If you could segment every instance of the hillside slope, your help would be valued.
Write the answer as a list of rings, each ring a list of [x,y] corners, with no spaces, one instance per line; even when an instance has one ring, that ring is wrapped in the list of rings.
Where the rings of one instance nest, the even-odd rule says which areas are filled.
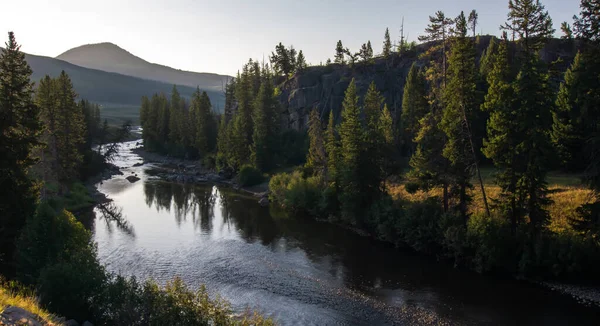
[[[314,108],[318,109],[325,122],[329,112],[333,111],[335,117],[339,120],[345,91],[351,80],[355,79],[359,96],[364,96],[370,83],[374,81],[379,91],[384,95],[388,106],[397,120],[400,115],[404,85],[409,71],[414,62],[423,67],[429,59],[424,59],[420,57],[432,44],[419,44],[414,52],[405,54],[401,56],[395,53],[387,59],[377,58],[370,64],[357,63],[353,68],[348,65],[335,64],[308,67],[304,72],[295,75],[289,79],[282,77],[278,86],[281,91],[280,99],[282,110],[282,128],[305,129],[308,122],[308,113]],[[542,60],[549,63],[562,58],[562,63],[554,68],[561,71],[565,71],[572,61],[575,55],[575,47],[564,40],[552,39],[540,53]],[[482,36],[478,38],[477,48],[478,56],[487,48],[492,36]]]
[[[195,88],[199,86],[202,89],[216,91],[221,91],[224,85],[231,77],[212,73],[201,73],[178,70],[167,66],[151,63],[140,58],[112,43],[100,43],[96,44],[89,44],[71,49],[59,55],[55,58],[83,67],[118,73],[131,76],[173,84],[189,86]]]
[[[112,123],[117,124],[127,119],[131,119],[135,124],[139,118],[139,107],[142,96],[151,96],[155,93],[161,93],[170,94],[173,84],[166,83],[138,78],[115,73],[81,67],[64,61],[48,57],[26,54],[26,59],[33,71],[32,79],[37,82],[46,75],[57,77],[63,69],[69,75],[80,98],[83,98],[102,105],[102,115]],[[224,96],[218,91],[206,90],[216,111],[224,106]],[[189,99],[196,88],[178,85],[177,87],[182,96]]]

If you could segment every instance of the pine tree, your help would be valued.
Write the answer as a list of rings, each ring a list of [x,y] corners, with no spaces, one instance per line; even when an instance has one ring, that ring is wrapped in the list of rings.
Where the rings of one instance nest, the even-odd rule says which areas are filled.
[[[414,140],[420,127],[419,122],[429,110],[429,104],[427,98],[427,93],[425,76],[422,70],[414,62],[410,70],[405,83],[402,104],[401,122],[402,140],[405,146],[408,155],[412,155],[416,149],[416,144]]]
[[[362,183],[361,168],[363,157],[364,132],[360,118],[360,108],[358,103],[359,99],[354,78],[350,83],[346,91],[343,103],[342,116],[342,121],[339,128],[341,156],[340,177],[341,194],[340,201],[342,205],[342,217],[348,222],[356,226],[361,223],[361,213],[365,205],[364,197],[366,194],[362,192]]]
[[[142,131],[143,130],[150,127],[151,104],[151,103],[147,96],[143,96],[142,99],[140,109],[140,123],[142,127]],[[142,136],[145,143],[149,141],[149,133],[145,133],[144,131]]]
[[[215,129],[210,100],[206,92],[205,91],[201,93],[198,87],[192,98],[192,106],[195,110],[195,127],[196,133],[195,146],[198,150],[200,155],[204,156],[213,151],[215,145],[214,144],[213,134]]]
[[[30,79],[32,71],[25,59],[25,54],[20,51],[20,45],[16,42],[13,32],[9,32],[5,48],[0,51],[0,119],[0,164],[0,199],[0,258],[0,270],[9,271],[13,252],[15,247],[15,241],[27,218],[33,216],[38,190],[36,185],[29,176],[29,170],[37,162],[31,153],[38,144],[38,138],[41,128],[38,116],[38,108],[32,101],[33,85]]]
[[[365,120],[363,152],[360,169],[362,182],[368,189],[369,194],[376,195],[382,183],[384,176],[384,156],[391,153],[384,153],[384,147],[385,141],[381,132],[381,128],[380,123],[384,98],[377,89],[375,83],[372,81],[364,98],[364,116]]]
[[[332,110],[329,114],[328,124],[327,126],[325,140],[325,147],[327,154],[327,176],[329,181],[334,182],[337,189],[339,186],[339,179],[340,175],[339,170],[341,162],[341,155],[339,145],[339,141],[336,129],[334,114]]]
[[[577,139],[577,133],[576,128],[584,129],[585,147],[583,152],[587,154],[584,160],[587,164],[584,179],[597,197],[600,192],[600,126],[597,122],[600,98],[600,37],[600,15],[600,2],[596,0],[582,0],[580,4],[581,11],[579,17],[574,17],[575,21],[574,25],[575,35],[583,44],[583,48],[565,77],[565,81],[561,86],[557,103],[557,114],[560,118],[558,123],[561,127],[561,133],[572,139]],[[578,217],[570,222],[574,229],[600,245],[600,200],[596,199],[595,202],[583,205],[577,209]],[[557,125],[557,119],[555,119],[555,126]]]
[[[383,53],[382,51],[383,57],[387,59],[390,55],[392,46],[390,37],[389,30],[387,27],[385,33],[384,38],[383,49]]]
[[[301,49],[298,53],[297,59],[296,62],[296,69],[294,69],[298,72],[301,72],[306,69],[307,65],[305,58]]]
[[[231,155],[231,147],[229,138],[230,134],[230,122],[227,117],[227,116],[224,112],[221,116],[218,128],[217,147],[217,168],[222,171],[224,168],[229,167],[229,163]]]
[[[179,93],[175,85],[174,85],[172,89],[171,98],[169,106],[169,141],[172,145],[179,144],[182,139],[182,135],[181,124],[184,119],[183,114],[183,108],[180,107],[181,102],[181,98]]]
[[[230,129],[230,137],[231,153],[229,163],[232,168],[236,169],[249,162],[250,156],[250,146],[252,143],[253,125],[252,116],[252,104],[251,87],[248,66],[246,65],[242,73],[238,75],[236,86],[235,97],[237,101],[238,105],[237,111],[234,115],[232,125]]]
[[[58,149],[59,145],[58,134],[56,131],[58,127],[58,106],[56,85],[56,81],[47,75],[41,79],[35,94],[35,102],[39,109],[39,117],[46,127],[41,134],[41,142],[45,144],[40,151],[40,166],[42,173],[43,186],[42,191],[42,198],[46,198],[46,184],[58,181],[59,162],[60,158]]]
[[[518,41],[521,45],[526,56],[531,56],[537,53],[546,43],[549,38],[551,38],[555,30],[552,27],[552,21],[547,11],[544,11],[544,7],[539,0],[509,0],[509,7],[508,22],[501,26],[501,29],[514,33],[518,36]]]
[[[436,187],[441,186],[443,193],[443,208],[446,213],[449,209],[449,187],[451,183],[450,162],[442,155],[446,138],[445,134],[439,127],[439,123],[441,119],[438,112],[429,111],[423,118],[419,120],[419,127],[418,132],[415,137],[416,147],[416,151],[411,157],[409,162],[411,169],[408,175],[411,179],[415,180],[417,185],[424,190],[429,190]]]
[[[580,171],[586,168],[589,163],[589,151],[586,145],[590,136],[599,131],[597,123],[600,113],[600,93],[595,85],[600,86],[599,78],[600,66],[600,60],[588,54],[578,53],[571,66],[565,74],[564,82],[560,86],[556,103],[556,109],[553,113],[553,126],[552,139],[563,160],[564,167],[571,171]]]
[[[344,64],[346,63],[344,58],[345,50],[342,44],[342,42],[343,41],[339,40],[336,45],[334,60],[335,63]]]
[[[473,33],[473,37],[474,37],[478,34],[476,34],[476,30],[478,19],[478,14],[476,10],[472,10],[469,15],[468,20],[468,24]]]
[[[434,16],[429,17],[430,22],[425,30],[426,34],[418,37],[419,41],[428,42],[441,41],[439,45],[432,47],[428,52],[434,52],[439,51],[441,55],[441,62],[434,61],[435,65],[432,65],[433,70],[440,75],[430,79],[435,80],[441,79],[442,89],[445,87],[446,77],[447,40],[450,32],[451,27],[455,22],[451,19],[446,17],[442,11],[437,11]]]
[[[451,162],[453,179],[459,193],[459,211],[466,224],[467,216],[467,205],[470,200],[466,190],[471,186],[470,180],[473,175],[473,166],[478,175],[485,205],[488,216],[487,201],[484,186],[479,173],[471,125],[474,119],[478,105],[477,87],[476,83],[475,48],[473,42],[467,38],[467,21],[462,11],[456,21],[456,35],[453,41],[449,62],[449,79],[444,95],[445,106],[440,127],[445,133],[447,141],[443,150],[443,156]]]
[[[492,37],[488,46],[483,52],[481,56],[479,68],[479,73],[485,82],[486,78],[487,80],[488,75],[493,68],[493,58],[497,53],[498,49],[496,37]]]
[[[580,15],[574,17],[574,31],[577,37],[589,43],[594,43],[596,46],[600,39],[600,24],[599,20],[600,4],[599,0],[581,0],[580,5],[581,10]]]
[[[309,127],[308,131],[309,141],[309,150],[307,155],[305,167],[311,170],[315,175],[324,176],[327,170],[327,155],[325,145],[325,140],[322,123],[320,119],[318,110],[317,108],[313,108],[310,113],[309,118]]]
[[[265,72],[265,77],[262,83],[258,94],[254,102],[254,109],[252,115],[253,123],[252,148],[251,159],[255,167],[262,171],[268,171],[273,165],[273,148],[272,144],[275,136],[273,132],[274,127],[271,119],[274,113],[274,105],[273,90],[269,72]]]
[[[572,40],[573,38],[573,32],[570,25],[566,22],[562,22],[561,25],[561,31],[563,32],[563,36],[562,34],[561,39]]]
[[[50,132],[57,133],[58,149],[58,179],[64,188],[77,178],[79,169],[83,158],[80,152],[81,145],[84,141],[85,129],[83,116],[82,112],[78,109],[76,102],[77,95],[74,90],[73,85],[68,75],[63,70],[56,81],[57,103],[57,123],[56,130]]]
[[[390,176],[394,168],[394,162],[397,157],[397,153],[396,149],[394,145],[395,143],[394,124],[392,115],[387,105],[388,104],[384,104],[384,108],[379,117],[379,121],[378,125],[379,129],[379,133],[382,137],[381,154],[382,161],[383,177],[386,178]]]

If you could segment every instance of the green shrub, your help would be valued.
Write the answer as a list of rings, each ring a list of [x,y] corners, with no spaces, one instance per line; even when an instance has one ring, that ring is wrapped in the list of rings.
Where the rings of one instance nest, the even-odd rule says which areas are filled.
[[[202,159],[202,166],[207,169],[215,169],[217,166],[217,157],[214,155],[216,154],[206,154],[208,155],[204,155]]]
[[[238,181],[241,186],[252,186],[260,184],[264,181],[264,177],[260,171],[254,167],[250,165],[245,165],[241,167],[238,176]]]
[[[399,246],[400,238],[398,235],[398,229],[396,228],[396,224],[401,217],[400,216],[403,212],[399,209],[395,207],[392,199],[388,194],[374,203],[369,209],[367,217],[367,225],[371,231],[381,240],[391,242]]]
[[[403,214],[400,214],[395,225],[396,229],[401,241],[402,241],[414,249],[420,252],[432,253],[437,251],[440,245],[440,241],[443,237],[443,231],[440,225],[440,220],[443,213],[441,208],[436,198],[430,198],[424,201],[412,203],[406,206]]]
[[[92,307],[97,300],[98,295],[105,283],[106,275],[103,268],[96,259],[95,253],[91,252],[83,252],[72,256],[70,260],[52,263],[41,270],[38,282],[38,293],[41,303],[51,311],[62,316],[68,316],[69,318],[81,321],[93,319]]]
[[[18,250],[17,263],[17,276],[23,283],[36,286],[42,303],[58,314],[84,320],[90,317],[90,306],[97,291],[101,288],[105,278],[104,270],[97,260],[96,249],[91,240],[91,233],[85,229],[70,212],[58,208],[59,212],[54,208],[61,206],[55,201],[41,203],[35,215],[27,221],[17,245]]]
[[[320,215],[319,205],[322,194],[320,189],[321,181],[320,177],[316,177],[303,178],[300,172],[297,171],[293,173],[291,178],[287,187],[286,200],[286,207],[299,211],[304,211],[314,216]]]
[[[273,325],[272,320],[264,318],[256,313],[252,315],[248,314],[243,319],[235,319],[231,317],[232,311],[229,304],[221,298],[211,299],[203,285],[198,291],[193,291],[186,286],[181,279],[177,278],[170,282],[163,288],[153,281],[139,282],[134,278],[126,279],[117,275],[108,285],[105,289],[101,303],[96,307],[98,318],[103,324],[112,325],[226,325]]]
[[[296,171],[291,174],[283,173],[273,176],[269,182],[270,196],[271,200],[277,202],[287,210],[298,212],[300,211],[308,213],[314,216],[318,216],[322,213],[320,204],[322,196],[321,185],[322,183],[320,178],[315,176],[304,178],[301,171]]]
[[[68,192],[64,195],[63,200],[64,200],[63,205],[65,209],[72,212],[76,212],[84,209],[92,207],[94,205],[94,201],[91,197],[87,188],[83,184],[79,183],[74,183],[70,188]]]
[[[488,217],[482,214],[472,215],[468,222],[466,244],[471,250],[472,257],[470,258],[471,268],[480,273],[498,270],[512,274],[516,273],[516,257],[519,255],[517,243],[511,234],[510,225],[506,219],[495,217]]]
[[[572,232],[567,231],[559,233],[545,231],[538,235],[536,239],[529,238],[524,241],[523,252],[519,262],[519,274],[528,277],[533,277],[552,278],[573,281],[580,281],[584,279],[594,280],[600,272],[600,263],[597,258],[600,256],[600,249],[591,239]]]
[[[285,173],[280,173],[271,177],[269,184],[269,198],[271,201],[279,203],[281,206],[285,206],[286,202],[287,187],[290,182],[291,178],[291,174]]]

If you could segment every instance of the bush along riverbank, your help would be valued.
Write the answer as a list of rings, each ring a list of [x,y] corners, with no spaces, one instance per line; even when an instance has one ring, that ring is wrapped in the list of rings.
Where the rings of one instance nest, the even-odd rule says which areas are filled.
[[[600,292],[597,287],[597,276],[600,271],[600,248],[593,238],[584,236],[572,230],[551,231],[547,229],[532,236],[527,224],[520,225],[513,234],[508,220],[496,212],[490,218],[481,212],[473,213],[465,225],[458,213],[444,212],[441,197],[433,195],[425,199],[403,198],[394,198],[388,193],[382,194],[379,199],[367,207],[359,220],[351,220],[342,214],[342,207],[334,185],[328,185],[319,177],[305,177],[300,171],[275,175],[270,181],[270,198],[273,204],[280,205],[291,214],[300,214],[342,225],[385,242],[393,243],[397,247],[408,247],[424,254],[433,255],[453,263],[456,267],[469,269],[481,273],[495,275],[509,275],[519,279],[525,279],[573,296],[582,303],[600,305]],[[404,187],[404,185],[395,185],[388,188]]]
[[[151,163],[153,167],[147,168],[146,173],[165,181],[181,183],[214,184],[224,185],[249,194],[257,198],[257,201],[263,206],[268,205],[268,176],[261,173],[248,165],[235,176],[232,171],[227,170],[218,172],[214,169],[205,167],[202,163],[196,160],[187,160],[175,157],[163,155],[159,153],[148,151],[139,143],[137,147],[130,150],[144,159],[144,164]]]

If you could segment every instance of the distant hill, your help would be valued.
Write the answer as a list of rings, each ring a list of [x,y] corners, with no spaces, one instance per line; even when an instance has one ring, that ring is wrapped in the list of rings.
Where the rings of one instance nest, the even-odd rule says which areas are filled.
[[[55,58],[83,67],[118,73],[131,76],[173,84],[190,86],[194,88],[199,87],[206,90],[221,91],[225,83],[232,77],[210,73],[201,73],[178,70],[166,66],[148,62],[134,55],[112,43],[100,43],[81,46],[68,50]]]
[[[139,107],[142,96],[150,96],[156,93],[170,94],[173,84],[133,77],[115,73],[81,67],[64,61],[49,57],[26,54],[26,59],[33,71],[32,79],[37,82],[46,75],[57,77],[63,69],[69,75],[80,98],[83,98],[102,105],[102,115],[113,124],[117,124],[127,119],[131,119],[135,123],[139,123]],[[220,91],[206,90],[216,111],[224,106],[224,97]],[[195,89],[191,87],[178,85],[178,90],[183,97],[190,98]]]

